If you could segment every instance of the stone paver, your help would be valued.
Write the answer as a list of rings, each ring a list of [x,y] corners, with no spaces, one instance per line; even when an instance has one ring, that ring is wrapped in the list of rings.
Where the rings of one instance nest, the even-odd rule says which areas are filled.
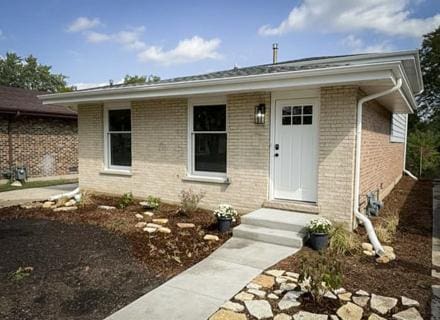
[[[419,307],[419,305],[420,305],[418,301],[414,300],[404,296],[401,297],[402,304],[403,306],[410,307]]]
[[[299,291],[288,291],[278,303],[278,308],[279,306],[280,310],[285,310],[289,309],[293,307],[296,307],[300,305],[300,302],[296,300],[303,293]]]
[[[243,314],[238,313],[228,310],[219,310],[213,315],[208,319],[211,320],[247,320],[246,316]]]
[[[423,319],[417,309],[413,307],[412,308],[399,312],[393,315],[393,319],[400,320],[423,320]]]
[[[370,303],[371,308],[381,314],[385,314],[389,312],[390,310],[396,306],[398,301],[396,298],[388,297],[372,294],[371,298]]]
[[[244,306],[238,303],[230,302],[232,301],[228,301],[222,305],[221,308],[236,312],[241,312],[245,310]]]
[[[301,311],[297,313],[293,316],[293,318],[295,320],[327,320],[328,318],[328,316],[327,315],[311,313],[310,312]]]
[[[251,300],[245,302],[245,305],[249,313],[253,316],[258,319],[266,319],[271,318],[273,317],[273,313],[270,304],[265,300]]]
[[[337,315],[343,320],[361,320],[363,315],[363,309],[357,305],[350,302],[348,302],[348,303],[344,305],[337,310]]]

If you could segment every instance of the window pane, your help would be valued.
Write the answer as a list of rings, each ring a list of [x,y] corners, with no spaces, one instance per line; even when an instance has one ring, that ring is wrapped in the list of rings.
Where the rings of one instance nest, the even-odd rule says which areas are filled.
[[[295,125],[300,125],[301,123],[301,116],[294,116],[292,119],[292,124]]]
[[[307,105],[303,107],[303,114],[312,114],[313,107],[311,105]]]
[[[304,116],[303,119],[303,124],[306,125],[311,125],[312,123],[312,116]]]
[[[226,141],[226,134],[205,134],[195,133],[195,143],[194,147],[195,157],[195,171],[217,172],[226,173],[226,150],[227,146]]]
[[[293,107],[287,106],[286,106],[282,108],[282,115],[291,115],[291,108]]]
[[[226,105],[212,105],[210,106],[194,106],[193,110],[194,118],[194,131],[226,131]]]
[[[109,119],[109,131],[131,131],[131,110],[129,109],[125,109],[121,110],[110,110],[108,111]]]
[[[289,116],[287,117],[283,117],[282,120],[282,125],[290,125],[291,123],[291,117]]]
[[[301,111],[302,107],[300,106],[294,106],[293,109],[293,114],[296,115],[301,115],[302,109]]]
[[[131,166],[131,133],[109,133],[110,141],[110,161],[111,165],[120,166]]]

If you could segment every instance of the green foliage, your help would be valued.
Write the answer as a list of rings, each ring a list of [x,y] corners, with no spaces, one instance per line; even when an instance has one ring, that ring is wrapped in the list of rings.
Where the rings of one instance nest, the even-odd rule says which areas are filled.
[[[121,195],[123,196],[119,199],[117,206],[118,208],[123,209],[134,203],[134,201],[133,196],[131,192]]]
[[[319,304],[326,292],[327,292],[331,289],[336,289],[342,286],[342,264],[334,254],[329,251],[325,252],[320,252],[318,256],[314,255],[311,255],[301,259],[299,269],[299,283],[302,283],[305,288],[313,297],[315,302]]]
[[[429,130],[417,130],[414,132],[410,133],[408,137],[407,156],[407,163],[410,170],[421,177],[431,177],[437,175],[440,169],[440,155],[439,151],[440,143],[440,133]]]
[[[124,79],[124,84],[139,84],[152,83],[160,81],[160,77],[153,75],[148,76],[148,77],[145,75],[141,76],[135,75],[132,76],[127,74]]]
[[[191,188],[187,190],[182,190],[179,196],[180,200],[180,206],[181,210],[184,214],[189,216],[196,211],[200,202],[204,197],[205,196],[205,192],[201,191],[198,193],[194,192]]]
[[[153,209],[157,209],[160,205],[161,201],[160,198],[156,197],[150,195],[150,196],[147,197],[146,201],[145,201],[148,207],[149,208]]]
[[[14,272],[10,273],[9,277],[10,279],[15,281],[19,281],[29,276],[33,270],[33,268],[31,267],[20,267]]]
[[[31,90],[50,92],[63,92],[72,90],[73,89],[66,86],[66,79],[67,77],[61,74],[53,74],[51,71],[51,66],[40,64],[34,56],[30,55],[25,58],[23,58],[14,53],[10,53],[8,52],[4,58],[0,58],[0,85],[23,88]]]
[[[336,224],[332,229],[330,233],[329,250],[335,254],[340,255],[353,255],[359,252],[361,247],[361,242],[359,238],[355,233],[351,232],[344,228],[343,224]]]
[[[322,217],[318,217],[311,220],[307,226],[308,231],[311,233],[329,234],[332,228],[332,222],[327,219]]]

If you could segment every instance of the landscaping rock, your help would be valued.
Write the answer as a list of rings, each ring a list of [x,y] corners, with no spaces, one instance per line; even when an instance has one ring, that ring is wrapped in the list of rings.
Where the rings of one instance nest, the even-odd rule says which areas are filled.
[[[240,293],[234,296],[234,300],[235,299],[239,301],[247,301],[252,300],[254,299],[254,295],[249,293],[244,292],[240,292]]]
[[[371,243],[367,243],[365,242],[361,244],[363,250],[368,251],[373,251],[374,249],[373,245]]]
[[[336,289],[332,292],[334,292],[334,294],[338,295],[344,293],[348,292],[347,291],[346,289],[341,287],[341,288]]]
[[[386,319],[374,313],[373,313],[369,316],[368,320],[386,320]]]
[[[251,282],[246,286],[246,288],[251,289],[256,289],[258,290],[262,288],[262,286],[258,284]]]
[[[63,205],[67,207],[71,206],[74,206],[76,204],[76,200],[72,199],[68,201]]]
[[[230,302],[232,301],[228,301],[222,305],[221,308],[229,310],[236,312],[241,312],[245,310],[244,306],[238,303]]]
[[[275,280],[276,283],[280,284],[282,283],[286,283],[287,281],[288,280],[284,277],[276,277]]]
[[[264,300],[248,300],[250,301],[245,301],[245,305],[249,313],[253,316],[258,319],[264,319],[271,318],[273,317],[273,313],[270,305],[268,301]]]
[[[317,314],[304,311],[299,311],[301,312],[296,313],[293,317],[294,320],[327,320],[328,318],[328,316],[323,314]]]
[[[396,298],[388,297],[372,294],[370,302],[370,307],[381,314],[385,314],[395,307],[398,301]]]
[[[285,272],[284,270],[273,269],[265,271],[265,274],[275,277],[279,277],[283,275]]]
[[[363,290],[359,290],[354,294],[361,296],[369,296],[371,295],[367,292]]]
[[[337,315],[343,320],[361,320],[363,315],[363,309],[357,305],[350,302],[348,302],[348,303],[344,305],[337,310]]]
[[[339,317],[336,315],[330,315],[330,320],[339,320]]]
[[[16,180],[17,181],[12,182],[10,185],[14,187],[22,187],[22,183],[20,181]]]
[[[370,298],[367,296],[355,296],[353,297],[352,298],[353,302],[361,307],[363,307],[367,306],[368,303]]]
[[[280,310],[286,310],[291,308],[294,307],[300,306],[301,303],[296,299],[301,296],[302,292],[298,291],[288,291],[278,303],[278,306]]]
[[[154,216],[154,213],[150,211],[147,211],[143,212],[143,215],[147,217],[151,217]]]
[[[382,246],[383,249],[385,253],[394,253],[394,249],[393,247],[384,245],[385,246]]]
[[[338,298],[342,301],[351,301],[351,299],[352,293],[350,292],[346,292],[344,293],[338,294]]]
[[[167,234],[171,233],[171,229],[164,227],[160,227],[159,229],[158,227],[158,231],[161,233],[165,233]]]
[[[113,206],[104,205],[100,205],[96,208],[104,210],[114,210],[117,208]]]
[[[330,299],[337,299],[337,296],[336,295],[329,291],[327,291],[323,296]]]
[[[267,295],[267,298],[270,299],[275,300],[279,299],[279,296],[273,293],[271,293]]]
[[[401,297],[402,304],[403,306],[410,307],[419,307],[420,305],[418,301],[408,298],[404,296]]]
[[[364,250],[363,253],[364,254],[368,256],[374,256],[375,254],[375,252],[374,251],[370,251]]]
[[[149,233],[153,233],[157,231],[158,229],[159,228],[149,227],[148,226],[146,227],[142,230]]]
[[[282,292],[294,290],[298,285],[294,283],[283,283],[280,285],[280,289]]]
[[[261,298],[264,298],[266,296],[266,292],[262,290],[254,289],[249,289],[247,292],[252,294]]]
[[[47,201],[43,203],[42,208],[51,208],[54,204],[55,206],[55,202],[51,201]]]
[[[147,223],[147,227],[159,229],[160,228],[162,228],[162,226],[157,224],[151,223]]]
[[[412,308],[402,311],[393,315],[392,318],[398,320],[423,320],[423,319],[417,309],[413,307]]]
[[[215,235],[212,235],[209,234],[205,235],[203,239],[209,241],[219,241],[219,237]]]
[[[155,219],[152,219],[153,223],[159,224],[163,225],[168,223],[168,219],[164,218],[159,218]]]
[[[140,222],[136,223],[135,227],[138,228],[142,228],[146,227],[147,223],[145,222]]]
[[[387,255],[383,255],[383,256],[377,258],[376,261],[376,262],[385,264],[390,262],[391,261],[389,257]]]
[[[144,218],[142,214],[137,213],[136,215],[135,213],[135,217],[139,220],[142,220]]]
[[[265,288],[272,288],[275,283],[274,277],[266,275],[260,274],[260,275],[253,279],[252,282],[253,283],[257,284]]]
[[[194,228],[195,226],[195,224],[191,223],[177,223],[177,225],[178,227],[183,229],[190,228]]]
[[[290,272],[286,272],[286,275],[290,277],[298,279],[299,278],[299,274],[298,273]]]
[[[218,311],[209,318],[209,320],[245,320],[247,319],[245,315],[243,314],[237,313],[233,311],[221,309],[221,310]]]
[[[291,320],[292,318],[291,316],[284,313],[281,313],[277,315],[272,319],[277,320]]]
[[[56,212],[60,212],[73,211],[78,209],[78,207],[74,206],[70,206],[72,207],[64,207],[54,208],[53,211]]]

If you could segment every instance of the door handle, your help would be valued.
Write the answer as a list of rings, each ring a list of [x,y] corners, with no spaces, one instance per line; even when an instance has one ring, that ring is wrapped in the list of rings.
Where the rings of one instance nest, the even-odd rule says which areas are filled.
[[[277,157],[280,155],[277,153],[275,153],[274,156]]]
[[[279,144],[275,144],[275,150],[279,150]]]

